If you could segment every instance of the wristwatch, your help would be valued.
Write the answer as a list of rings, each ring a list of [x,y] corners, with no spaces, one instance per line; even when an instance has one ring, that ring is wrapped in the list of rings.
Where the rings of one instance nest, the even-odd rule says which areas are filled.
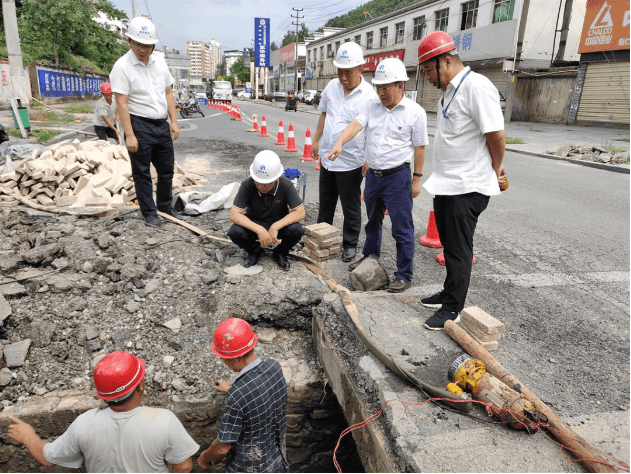
[[[422,173],[418,173],[414,172],[413,175],[413,176],[418,177],[422,177],[423,175]]]

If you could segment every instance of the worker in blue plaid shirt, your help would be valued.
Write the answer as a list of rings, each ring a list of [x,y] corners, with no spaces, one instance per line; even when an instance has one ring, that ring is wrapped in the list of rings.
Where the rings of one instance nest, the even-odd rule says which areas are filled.
[[[262,360],[255,355],[254,348],[257,342],[257,336],[247,322],[238,318],[231,318],[218,325],[211,348],[233,372],[238,372],[229,383],[224,380],[216,381],[216,388],[226,393],[226,397],[217,437],[212,443],[198,458],[198,464],[206,470],[212,462],[217,462],[226,457],[226,472],[287,472],[286,451],[285,445],[287,393],[286,384],[280,364],[273,360]]]

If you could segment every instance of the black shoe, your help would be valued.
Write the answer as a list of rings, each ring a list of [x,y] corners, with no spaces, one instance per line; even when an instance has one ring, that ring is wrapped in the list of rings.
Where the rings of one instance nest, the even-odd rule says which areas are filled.
[[[179,219],[181,220],[184,216],[176,211],[173,207],[168,208],[170,209],[158,209],[159,211],[169,215],[177,219]]]
[[[151,227],[161,228],[164,225],[157,215],[148,215],[150,216],[145,216],[145,224]]]
[[[264,251],[265,250],[261,249],[260,250],[254,253],[249,254],[245,257],[243,265],[246,268],[250,267],[257,264],[261,256],[263,255]]]
[[[353,246],[348,248],[344,248],[342,253],[341,260],[344,262],[349,262],[351,261],[355,258],[356,254],[356,250]]]
[[[391,283],[386,288],[388,292],[399,293],[400,293],[411,287],[410,283],[399,279],[396,279]]]
[[[368,256],[363,256],[362,258],[356,261],[349,265],[349,271],[352,271],[358,267],[367,257]]]
[[[444,297],[442,291],[431,296],[421,299],[421,304],[426,307],[431,308],[435,308],[437,309],[442,307]]]
[[[287,271],[290,269],[290,264],[286,256],[279,253],[274,252],[272,255],[273,259],[282,270]]]
[[[456,322],[460,321],[460,313],[455,312],[451,312],[442,308],[436,311],[424,324],[425,328],[435,331],[443,330],[446,322],[450,320]]]

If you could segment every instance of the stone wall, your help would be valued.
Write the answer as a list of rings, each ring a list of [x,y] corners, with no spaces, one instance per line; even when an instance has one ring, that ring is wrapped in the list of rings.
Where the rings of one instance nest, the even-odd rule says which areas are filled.
[[[334,472],[332,455],[340,433],[347,425],[343,414],[330,388],[325,385],[320,369],[312,362],[290,360],[280,360],[288,386],[289,400],[287,414],[287,454],[291,472]],[[6,428],[10,416],[16,416],[33,425],[40,436],[51,441],[60,435],[78,415],[90,409],[104,405],[89,392],[70,391],[53,392],[13,406],[0,413],[0,425],[4,427],[0,432],[0,472],[76,472],[75,470],[59,468],[44,468],[34,461],[23,447],[16,446],[8,438]],[[175,413],[198,444],[204,449],[212,442],[216,435],[224,395],[214,392],[203,398],[171,396],[165,405]],[[338,461],[350,471],[362,470],[350,435],[345,444],[338,455]],[[226,472],[223,463],[212,466],[211,472]],[[195,464],[194,472],[204,472]]]

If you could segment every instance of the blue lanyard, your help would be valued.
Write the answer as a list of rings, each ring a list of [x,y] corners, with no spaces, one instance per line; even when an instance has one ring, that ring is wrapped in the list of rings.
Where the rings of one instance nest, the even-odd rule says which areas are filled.
[[[471,71],[470,69],[464,76],[457,87],[456,88],[453,94],[451,99],[447,105],[447,107],[443,109],[442,114],[444,118],[448,118],[448,111],[449,107],[460,87],[464,81]],[[441,100],[441,106],[444,105],[444,94]]]

